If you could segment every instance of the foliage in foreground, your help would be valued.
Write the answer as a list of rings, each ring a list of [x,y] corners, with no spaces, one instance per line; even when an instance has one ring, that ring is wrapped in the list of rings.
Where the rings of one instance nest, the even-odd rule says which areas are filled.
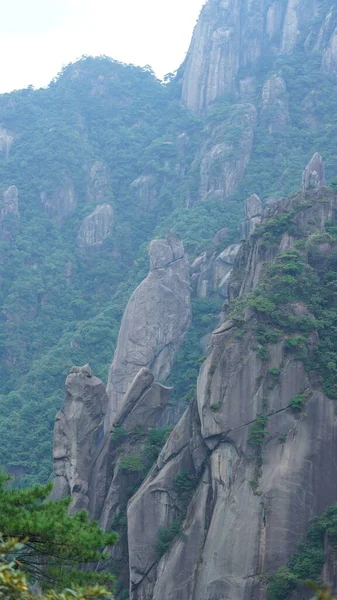
[[[325,560],[324,543],[326,534],[330,545],[335,552],[337,548],[337,505],[333,505],[317,518],[313,519],[309,527],[306,540],[298,545],[298,552],[293,555],[287,565],[280,568],[271,578],[268,585],[268,600],[285,600],[290,593],[302,586],[309,580],[318,586],[322,584],[321,575]],[[320,588],[317,598],[327,600],[332,596],[326,596],[327,592],[326,588]]]
[[[16,557],[22,551],[22,546],[17,539],[11,538],[5,540],[0,534],[0,600],[74,600],[106,600],[113,598],[110,592],[104,587],[97,585],[85,588],[74,587],[74,589],[67,588],[61,592],[48,591],[44,594],[35,594],[30,591],[27,579],[23,571],[17,566],[21,565]]]
[[[83,566],[102,559],[104,547],[115,544],[117,537],[115,533],[104,533],[95,521],[89,521],[87,513],[83,511],[73,516],[68,516],[69,499],[58,501],[47,500],[51,490],[51,485],[39,486],[20,490],[8,487],[8,477],[0,472],[0,531],[5,541],[15,537],[20,543],[20,547],[16,549],[15,557],[20,567],[27,575],[49,587],[63,588],[72,585],[103,584],[112,583],[113,578],[110,574],[79,570],[79,565]]]

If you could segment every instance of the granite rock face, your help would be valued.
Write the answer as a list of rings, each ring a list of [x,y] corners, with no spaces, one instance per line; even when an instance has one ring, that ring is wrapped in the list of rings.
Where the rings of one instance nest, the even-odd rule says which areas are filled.
[[[258,68],[261,57],[269,54],[290,53],[294,50],[304,26],[310,24],[317,12],[317,0],[276,0],[272,2],[265,0],[254,2],[250,0],[209,0],[202,9],[184,65],[182,80],[182,103],[193,112],[203,112],[211,103],[229,93],[241,92],[241,97],[250,98],[254,89],[254,75]],[[333,33],[323,61],[323,68],[332,74],[335,69],[335,38]],[[240,72],[248,70],[250,74],[240,77]],[[309,28],[308,38],[313,34]],[[326,10],[327,16],[330,9],[330,5]]]
[[[53,451],[55,480],[52,496],[58,499],[72,496],[70,511],[73,515],[80,510],[89,508],[89,499],[88,490],[90,473],[103,438],[104,419],[108,404],[108,399],[103,382],[92,375],[90,368],[87,364],[85,367],[74,367],[68,376],[66,382],[66,394],[63,407],[56,415],[54,435],[54,453]]]
[[[320,154],[316,153],[314,155],[303,172],[302,179],[302,186],[303,190],[306,190],[314,188],[318,188],[326,185],[325,170],[324,163],[322,158]]]
[[[253,232],[255,228],[261,221],[261,216],[263,208],[262,203],[260,199],[256,194],[252,194],[245,202],[245,219],[240,229],[241,239],[247,239]]]
[[[236,325],[226,319],[213,334],[210,352],[200,371],[196,403],[188,409],[172,433],[152,470],[128,504],[128,531],[130,574],[130,596],[132,600],[214,600],[219,597],[234,600],[263,599],[266,593],[259,575],[271,573],[287,562],[305,533],[309,519],[337,500],[337,482],[335,477],[337,446],[337,424],[334,414],[334,402],[325,396],[319,386],[313,386],[303,362],[287,352],[284,339],[268,345],[269,359],[267,370],[264,361],[257,356],[254,333],[255,318],[254,311],[245,311],[245,327],[240,335]],[[337,197],[325,189],[320,189],[270,205],[263,214],[261,225],[295,209],[295,224],[300,234],[306,237],[318,231],[336,214]],[[278,246],[266,249],[260,236],[250,237],[240,251],[232,278],[241,277],[240,295],[249,293],[261,280],[265,263],[273,260],[277,253],[293,247],[294,240],[286,233],[281,236]],[[196,489],[191,495],[187,511],[182,511],[174,481],[177,475],[187,471],[197,480]],[[252,425],[264,410],[268,417],[266,433],[261,451],[262,463],[257,465],[256,450],[249,440]],[[158,529],[167,527],[182,518],[182,535],[177,536],[161,558],[156,545]],[[291,400],[299,393],[307,398],[305,412],[296,414],[290,407]],[[279,380],[271,386],[268,373],[270,368],[279,371]],[[304,314],[307,307],[296,305],[294,310],[297,315]]]
[[[110,204],[99,205],[90,215],[88,215],[81,223],[77,238],[77,242],[80,248],[86,248],[96,246],[100,246],[112,233],[115,223],[114,210]]]
[[[158,182],[155,176],[150,174],[143,174],[134,181],[131,185],[131,189],[136,199],[137,212],[142,212],[147,211],[152,209],[156,206],[158,197]]]
[[[72,180],[65,180],[64,182],[54,189],[53,193],[41,192],[41,203],[48,217],[54,221],[59,226],[60,226],[75,213],[77,206],[77,197]]]
[[[285,81],[280,77],[274,75],[265,82],[262,92],[262,99],[261,118],[267,121],[269,133],[272,133],[276,131],[283,131],[289,122],[289,115]]]
[[[109,174],[107,165],[102,161],[95,161],[91,166],[88,172],[88,179],[86,192],[87,196],[87,201],[91,204],[100,204],[107,200],[111,195],[111,191],[109,181]]]
[[[18,189],[14,184],[4,191],[3,196],[2,202],[0,205],[0,223],[2,223],[6,216],[11,215],[15,218],[19,218],[19,194]]]
[[[149,368],[157,380],[165,380],[170,372],[175,354],[182,344],[191,320],[189,269],[182,242],[171,234],[164,240],[154,240],[149,245],[150,271],[147,277],[134,292],[130,299],[123,316],[115,354],[109,372],[107,390],[110,401],[108,414],[107,429],[120,409],[123,397],[138,371],[143,367]]]
[[[2,127],[0,127],[0,151],[3,155],[6,161],[8,159],[10,152],[11,147],[14,139],[14,134],[10,132],[6,129]]]
[[[232,269],[237,255],[241,246],[240,244],[232,244],[226,247],[222,252],[215,252],[210,256],[205,252],[198,256],[193,262],[191,266],[192,274],[191,279],[197,298],[205,298],[215,293],[219,294],[225,300],[228,296],[228,286]]]
[[[226,201],[232,197],[243,177],[251,156],[257,115],[255,107],[250,104],[235,106],[230,119],[223,124],[216,126],[211,132],[201,152],[200,179],[200,200],[206,200],[210,197],[220,198]],[[228,131],[235,129],[237,132],[234,139],[228,136]]]

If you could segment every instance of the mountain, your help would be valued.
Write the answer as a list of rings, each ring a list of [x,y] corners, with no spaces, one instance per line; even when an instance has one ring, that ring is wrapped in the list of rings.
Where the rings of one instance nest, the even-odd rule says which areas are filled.
[[[104,58],[85,57],[64,69],[46,89],[17,91],[0,97],[1,196],[0,217],[1,336],[0,459],[19,485],[48,479],[52,474],[51,453],[54,418],[54,498],[72,497],[71,513],[83,508],[106,529],[117,529],[120,541],[111,551],[106,565],[118,576],[117,597],[133,599],[230,600],[283,600],[304,594],[302,580],[321,578],[335,586],[335,405],[337,378],[335,286],[336,254],[337,13],[333,2],[314,0],[210,0],[203,6],[185,62],[170,83],[161,84],[150,71]]]

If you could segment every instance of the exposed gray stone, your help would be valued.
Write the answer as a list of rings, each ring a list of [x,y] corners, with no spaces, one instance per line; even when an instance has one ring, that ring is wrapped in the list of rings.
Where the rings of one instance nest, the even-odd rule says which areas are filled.
[[[324,163],[322,158],[320,154],[316,153],[314,155],[303,172],[302,179],[302,186],[303,190],[322,187],[326,185],[325,170]]]
[[[88,215],[81,223],[77,238],[77,242],[80,247],[84,248],[101,245],[111,234],[113,230],[115,222],[113,207],[109,204],[99,205],[90,215]]]
[[[154,240],[150,245],[150,273],[132,295],[123,316],[116,350],[109,374],[107,387],[110,403],[107,426],[108,430],[120,408],[123,396],[139,370],[143,367],[149,368],[156,379],[165,380],[170,372],[176,351],[180,348],[191,321],[189,274],[189,265],[185,256],[182,242],[170,234],[166,240]]]
[[[217,125],[212,131],[210,136],[202,150],[202,155],[200,169],[200,196],[201,200],[207,200],[208,197],[215,197],[223,199],[225,201],[232,197],[242,179],[251,156],[256,120],[256,110],[254,106],[250,104],[244,105],[237,105],[234,110],[230,120],[222,125]],[[240,133],[234,142],[227,142],[226,139],[227,132],[229,127],[239,127]]]
[[[253,232],[255,228],[261,221],[262,207],[262,203],[260,199],[256,194],[252,194],[245,202],[245,220],[242,224],[240,228],[241,239],[247,239]]]
[[[91,166],[89,170],[87,187],[86,191],[87,195],[87,201],[91,204],[100,204],[106,202],[111,196],[111,188],[109,184],[109,174],[107,165],[102,161],[95,161]]]
[[[253,2],[249,0],[209,0],[202,9],[184,65],[182,84],[182,100],[184,105],[194,112],[200,112],[209,107],[211,103],[229,93],[236,93],[237,89],[237,77],[242,69],[250,68],[250,74],[239,82],[239,90],[244,101],[253,100],[253,76],[262,56],[272,53],[280,52],[288,54],[294,49],[300,37],[300,33],[304,26],[308,24],[308,17],[316,13],[316,0],[275,0],[271,3],[262,2]],[[330,48],[324,62],[330,70],[334,59],[334,39],[330,43]]]
[[[13,215],[14,219],[19,217],[19,205],[18,201],[19,197],[19,193],[17,188],[14,184],[8,188],[8,189],[4,191],[2,201],[0,204],[0,224],[7,215]]]
[[[280,77],[274,75],[266,81],[263,87],[262,94],[262,102],[261,117],[267,121],[268,125],[268,129],[270,133],[277,131],[283,131],[289,121],[288,102],[286,92],[286,85],[284,80]]]
[[[52,193],[43,191],[41,194],[41,203],[48,217],[49,217],[59,226],[60,226],[75,213],[77,206],[77,198],[72,180],[65,179],[63,183],[56,187]]]
[[[82,367],[73,367],[66,381],[66,395],[62,409],[57,413],[54,434],[54,448],[53,452],[55,481],[52,497],[59,499],[69,496],[73,497],[69,512],[74,513],[82,509],[89,509],[88,487],[91,470],[103,439],[104,418],[108,404],[108,400],[103,382],[92,375],[89,365]]]
[[[287,562],[305,533],[309,519],[334,502],[337,494],[337,480],[332,476],[337,450],[337,423],[334,417],[334,403],[318,389],[312,389],[304,364],[286,352],[283,339],[268,348],[270,358],[268,367],[280,371],[279,380],[270,385],[264,362],[257,356],[255,336],[249,326],[240,336],[234,322],[226,321],[214,333],[210,353],[202,366],[198,381],[197,398],[198,413],[194,407],[188,409],[172,433],[161,453],[156,465],[128,506],[128,534],[130,559],[131,599],[199,600],[265,598],[259,575],[273,573]],[[180,514],[173,482],[175,475],[186,468],[198,476],[198,486],[190,502],[182,528],[182,535],[176,537],[168,550],[160,560],[156,551],[157,528],[169,526]],[[321,190],[310,192],[311,208],[307,205],[295,215],[296,227],[304,234],[321,230],[337,209],[337,202],[333,193]],[[274,247],[268,256],[260,248],[259,238],[253,238],[247,242],[243,251],[247,270],[241,293],[251,292],[261,274],[259,263],[273,260],[278,249]],[[255,449],[249,442],[251,426],[261,411],[268,415],[268,424],[262,452],[262,467],[257,470]],[[268,208],[262,219],[276,218],[306,198],[300,196],[279,203]],[[290,407],[291,399],[299,393],[307,397],[305,411],[297,415]],[[293,303],[290,308],[296,316],[310,315],[304,303]],[[333,576],[335,570],[328,552],[325,572]],[[254,325],[254,310],[248,318]],[[200,457],[194,452],[200,448]]]
[[[4,156],[5,160],[7,160],[9,156],[10,151],[14,138],[14,134],[2,127],[0,127],[0,151]]]

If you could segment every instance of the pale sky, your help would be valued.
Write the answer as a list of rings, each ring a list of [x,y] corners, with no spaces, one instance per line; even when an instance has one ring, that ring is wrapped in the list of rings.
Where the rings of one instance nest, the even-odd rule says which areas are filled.
[[[63,66],[79,58],[84,54],[93,55],[105,54],[120,61],[144,66],[149,63],[159,77],[178,68],[185,56],[196,20],[205,0],[0,0],[0,93],[22,88],[31,84],[35,87],[46,86]]]

